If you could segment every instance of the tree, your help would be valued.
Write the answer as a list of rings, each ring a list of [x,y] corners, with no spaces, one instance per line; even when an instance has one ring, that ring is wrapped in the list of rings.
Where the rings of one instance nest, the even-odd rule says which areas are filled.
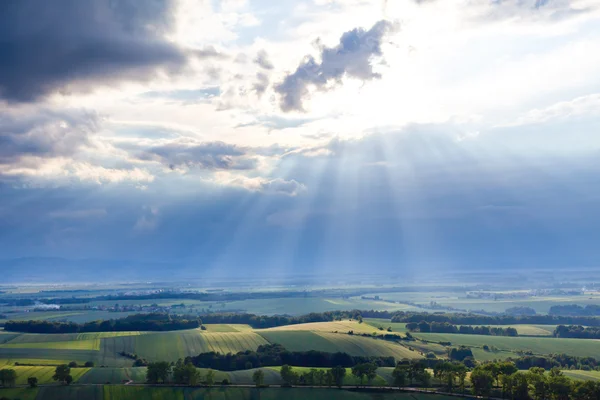
[[[465,387],[465,383],[468,370],[468,368],[463,364],[454,364],[454,369],[456,376],[458,380],[458,385],[461,390],[461,391],[464,395]]]
[[[13,369],[4,369],[0,370],[0,380],[3,386],[6,386],[11,387],[15,385],[17,376],[16,371]]]
[[[360,379],[360,383],[362,386],[365,377],[367,380],[369,382],[376,377],[376,371],[378,366],[373,363],[361,363],[363,364],[358,364],[353,367],[351,371],[353,375]]]
[[[33,388],[37,387],[38,381],[37,377],[30,377],[27,379],[28,385],[32,388]]]
[[[489,397],[493,384],[494,378],[490,372],[480,367],[476,367],[472,372],[470,378],[472,386],[473,394],[480,396]]]
[[[67,375],[65,378],[65,383],[66,385],[70,385],[73,381],[73,377],[71,375]]]
[[[147,367],[146,378],[148,383],[167,383],[170,373],[170,366],[168,362],[163,361],[161,362],[155,362],[149,363]]]
[[[214,384],[215,374],[214,370],[210,369],[208,369],[205,379],[206,385],[210,387],[211,386]]]
[[[344,378],[346,374],[346,369],[340,366],[336,366],[338,367],[332,367],[330,371],[333,376],[334,381],[337,386],[340,387],[343,385]]]
[[[259,387],[263,386],[264,380],[264,374],[262,370],[260,369],[259,369],[255,371],[252,376],[252,379],[256,386]]]
[[[548,393],[553,400],[568,400],[571,389],[571,383],[569,379],[565,376],[562,373],[558,368],[555,367],[550,370],[548,381]]]
[[[545,374],[545,369],[538,367],[531,367],[527,373],[528,377],[528,381],[532,389],[532,396],[534,400],[543,400],[547,398],[548,389],[547,378]]]
[[[68,376],[70,376],[70,372],[71,368],[67,365],[63,364],[56,367],[55,372],[55,373],[52,378],[53,380],[58,381],[65,383],[66,383],[67,377]]]
[[[298,374],[293,371],[292,367],[286,364],[281,367],[280,372],[281,377],[284,381],[286,385],[290,385],[290,386],[296,383],[298,379]]]
[[[330,369],[326,371],[325,376],[325,384],[329,387],[333,386],[334,383],[335,385],[335,379],[332,373],[331,369]]]
[[[87,361],[84,365],[84,367],[89,368],[93,368],[95,364],[94,363],[93,361]]]
[[[392,373],[393,381],[395,386],[401,387],[406,385],[407,379],[407,368],[406,366],[401,364],[397,364]]]
[[[78,367],[78,363],[76,361],[72,361],[67,365],[71,368],[76,368]]]
[[[575,382],[573,390],[573,398],[580,400],[595,400],[600,399],[600,382],[586,381],[584,382]]]

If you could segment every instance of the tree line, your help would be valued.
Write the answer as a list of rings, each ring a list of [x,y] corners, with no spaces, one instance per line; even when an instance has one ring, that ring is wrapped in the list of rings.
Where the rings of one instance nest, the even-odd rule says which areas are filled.
[[[452,333],[457,334],[472,334],[498,336],[518,336],[518,333],[516,329],[511,327],[504,328],[500,327],[463,325],[459,326],[445,322],[432,322],[422,321],[418,323],[414,322],[410,322],[405,325],[407,329],[412,332]]]
[[[573,316],[600,316],[600,305],[596,305],[590,304],[584,307],[574,304],[569,305],[555,305],[550,307],[549,312],[550,315]]]
[[[73,382],[73,378],[71,374],[71,365],[63,364],[56,367],[54,375],[52,377],[53,380],[64,384],[69,385]],[[7,368],[0,370],[0,382],[3,387],[14,387],[16,383],[17,379],[17,374],[15,370],[11,368]],[[30,376],[27,381],[30,387],[36,387],[38,384],[38,379],[34,376]]]
[[[191,329],[202,327],[202,320],[198,318],[157,313],[151,314],[141,314],[131,315],[124,318],[99,321],[95,321],[79,324],[72,322],[34,321],[7,321],[4,326],[4,331],[11,331],[31,333],[43,333],[47,334],[68,333],[101,332],[124,331],[165,331]]]
[[[600,363],[595,357],[583,357],[573,356],[560,353],[562,354],[553,354],[545,356],[527,355],[517,358],[508,358],[507,361],[514,362],[518,369],[525,370],[535,367],[542,368],[546,370],[549,370],[556,367],[567,369],[590,370],[600,370]]]
[[[285,364],[306,367],[331,367],[339,365],[345,367],[352,367],[358,364],[370,362],[380,366],[394,367],[395,363],[394,357],[354,356],[342,352],[330,353],[315,350],[305,351],[289,351],[279,344],[268,344],[259,346],[256,351],[247,350],[243,352],[224,354],[212,352],[202,353],[196,356],[188,357],[184,360],[200,368],[211,368],[226,371],[240,370],[271,366],[280,366]]]
[[[543,368],[533,367],[526,371],[519,371],[514,363],[506,362],[492,362],[477,366],[471,372],[470,378],[473,395],[488,397],[494,394],[495,385],[499,390],[501,397],[514,400],[596,400],[600,398],[600,382],[586,381],[575,381],[564,375],[560,369],[552,368],[548,373]]]
[[[538,324],[557,325],[561,324],[570,325],[600,326],[600,317],[588,316],[570,316],[548,315],[520,315],[516,316],[510,315],[499,315],[493,316],[468,313],[439,313],[409,312],[397,311],[391,318],[392,322],[408,323],[413,322],[418,323],[422,321],[429,322],[444,322],[459,325],[504,325],[527,324]]]
[[[563,325],[558,325],[553,332],[553,336],[559,338],[568,338],[591,339],[600,339],[600,327],[584,327],[580,325],[571,325],[567,326]]]

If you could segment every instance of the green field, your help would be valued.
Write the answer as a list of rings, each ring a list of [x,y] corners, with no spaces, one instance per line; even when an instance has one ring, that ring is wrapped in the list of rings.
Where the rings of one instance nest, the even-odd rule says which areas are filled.
[[[376,328],[383,328],[384,330],[391,326],[393,332],[400,332],[402,333],[407,332],[406,323],[393,323],[388,319],[372,318],[366,318],[362,320],[368,324]]]
[[[38,398],[38,394],[39,388],[16,388],[4,389],[0,388],[0,398],[5,397],[9,399],[31,400],[35,400]],[[40,395],[40,400],[43,398]]]
[[[120,383],[128,381],[132,381],[136,383],[144,383],[146,380],[146,367],[139,367],[137,368],[93,368],[81,376],[78,383],[87,384],[97,384],[112,383],[110,384]]]
[[[573,379],[577,380],[581,380],[588,381],[586,380],[596,381],[600,381],[600,371],[595,371],[573,370],[563,370],[563,374]]]
[[[260,331],[260,334],[267,340],[272,343],[278,343],[282,345],[287,349],[291,351],[303,351],[314,350],[326,352],[346,352],[349,354],[359,356],[393,356],[397,359],[408,358],[418,358],[422,357],[416,352],[413,352],[401,345],[383,340],[367,337],[337,333],[302,331]]]
[[[198,400],[202,399],[221,400],[278,400],[282,399],[291,400],[340,400],[344,399],[355,400],[445,400],[452,398],[446,396],[405,393],[368,393],[334,389],[286,388],[257,389],[245,388],[232,388],[216,387],[209,389],[171,388],[152,388],[125,386],[104,386],[104,400],[128,400],[132,399],[141,400]],[[64,400],[72,400],[66,396]]]
[[[584,339],[548,338],[544,337],[510,337],[479,335],[453,334],[423,333],[413,333],[415,337],[422,338],[431,341],[438,341],[451,342],[453,346],[462,345],[473,347],[481,347],[484,345],[494,346],[501,350],[508,351],[531,351],[536,354],[544,355],[554,353],[564,353],[575,356],[586,357],[590,356],[600,359],[600,340]]]
[[[91,340],[78,340],[68,341],[48,342],[20,343],[9,343],[0,345],[0,349],[5,348],[18,348],[25,349],[29,348],[34,349],[47,349],[70,350],[100,350],[100,339],[93,339]]]
[[[215,351],[224,354],[248,350],[256,350],[259,345],[268,344],[262,336],[250,331],[242,332],[212,332],[195,330],[149,333],[143,335],[107,338],[101,340],[101,364],[108,366],[121,366],[113,364],[115,355],[122,351],[133,353],[152,361],[164,360],[171,361],[205,352]],[[129,360],[129,365],[133,361]]]
[[[39,384],[45,384],[54,383],[52,376],[54,375],[55,367],[25,366],[15,366],[10,368],[15,370],[17,374],[17,385],[23,385],[27,384],[27,379],[30,377],[36,377]],[[87,373],[91,369],[87,368],[71,368],[71,374],[74,382],[77,382],[79,378]]]

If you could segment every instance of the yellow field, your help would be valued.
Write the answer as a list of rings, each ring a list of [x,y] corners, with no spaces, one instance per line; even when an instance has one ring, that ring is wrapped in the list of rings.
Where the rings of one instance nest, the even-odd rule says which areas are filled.
[[[132,336],[136,336],[147,332],[133,331],[124,331],[122,332],[100,332],[82,333],[78,334],[76,340],[89,340],[107,338],[111,337]]]
[[[0,348],[21,348],[44,349],[73,350],[100,350],[100,339],[94,339],[92,340],[79,340],[56,342],[35,342],[11,343],[0,345]]]
[[[43,365],[55,366],[58,365],[67,364],[71,361],[67,360],[62,360],[40,359],[33,359],[20,358],[16,359],[0,359],[0,369],[4,366],[12,366],[16,363],[26,364]]]
[[[250,325],[242,324],[203,324],[207,329],[204,331],[201,330],[201,332],[248,332],[252,331],[254,329]]]
[[[365,333],[372,334],[374,331],[379,333],[378,329],[365,323],[359,323],[355,320],[345,320],[341,321],[321,322],[299,324],[282,326],[278,327],[265,329],[259,331],[302,331],[325,332],[333,332],[346,333],[351,330],[355,333]]]

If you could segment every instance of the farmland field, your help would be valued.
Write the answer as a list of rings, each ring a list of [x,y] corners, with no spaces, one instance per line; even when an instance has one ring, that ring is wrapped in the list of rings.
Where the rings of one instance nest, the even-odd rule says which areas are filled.
[[[137,368],[93,368],[81,376],[78,382],[84,384],[98,384],[111,383],[113,384],[131,380],[136,383],[144,383],[146,380],[146,367],[139,367]]]
[[[451,342],[453,346],[462,345],[473,347],[481,347],[484,345],[494,346],[501,350],[510,351],[531,351],[536,354],[564,353],[575,356],[600,358],[600,341],[589,339],[579,339],[532,337],[509,337],[478,335],[454,334],[422,333],[413,333],[415,337],[422,338],[431,341],[442,341]]]
[[[570,378],[578,380],[583,380],[600,381],[600,371],[594,371],[574,370],[564,370],[562,373]]]
[[[226,354],[230,352],[234,353],[247,350],[255,350],[259,345],[268,344],[264,338],[253,332],[212,332],[196,330],[150,333],[137,336],[106,338],[102,340],[101,353],[107,357],[113,357],[121,351],[137,354],[141,357],[151,360],[175,361],[180,358],[206,352],[214,351]],[[103,364],[109,366],[119,366],[112,364],[109,358]]]
[[[207,332],[242,332],[251,331],[252,327],[248,325],[242,324],[203,324],[207,328]]]
[[[176,388],[152,388],[125,386],[104,386],[104,400],[128,400],[132,399],[141,400],[183,400],[192,399],[231,400],[278,400],[282,398],[289,400],[303,400],[307,399],[316,400],[376,400],[443,400],[452,399],[453,397],[412,393],[366,393],[334,389],[314,389],[306,388],[270,389],[232,388],[216,387],[208,389]],[[65,396],[65,400],[72,400]]]
[[[36,400],[38,393],[39,388],[11,388],[7,389],[0,388],[0,398],[4,397],[9,399],[32,400]]]
[[[395,343],[373,338],[337,333],[302,331],[260,331],[260,334],[271,343],[278,343],[282,345],[287,349],[291,351],[302,351],[315,350],[327,352],[346,352],[349,354],[359,356],[393,356],[397,359],[408,358],[418,358],[422,357],[416,352],[413,352],[405,347]]]
[[[256,332],[281,331],[302,331],[335,332],[346,333],[351,330],[355,333],[366,333],[370,334],[374,332],[380,332],[376,328],[367,324],[359,322],[355,320],[345,320],[343,321],[319,322],[289,325],[287,325],[263,330],[259,330]]]
[[[69,341],[47,342],[22,342],[14,343],[12,342],[0,345],[0,348],[20,348],[24,349],[28,348],[35,349],[47,349],[70,350],[100,350],[100,339],[94,339],[92,340],[77,340]]]
[[[15,366],[11,368],[15,370],[17,374],[17,385],[23,385],[27,384],[27,379],[32,376],[38,378],[38,384],[45,384],[54,383],[52,376],[54,375],[55,367],[51,366],[46,367],[34,366]],[[77,382],[79,378],[90,370],[89,368],[71,368],[71,374],[74,382]]]
[[[400,323],[392,322],[388,319],[372,318],[364,318],[364,322],[374,327],[378,328],[380,327],[384,329],[391,327],[393,332],[407,332],[406,323]]]

